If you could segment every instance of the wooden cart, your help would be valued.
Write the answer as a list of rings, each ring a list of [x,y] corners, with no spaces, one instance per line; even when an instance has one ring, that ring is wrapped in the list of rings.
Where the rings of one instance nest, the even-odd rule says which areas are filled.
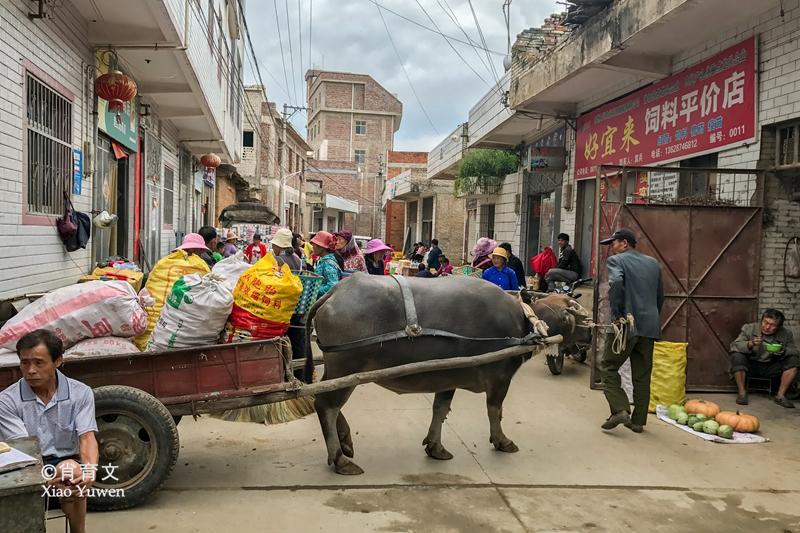
[[[94,388],[98,435],[100,465],[114,465],[113,479],[101,480],[105,472],[100,470],[94,486],[99,489],[124,489],[124,497],[91,497],[88,504],[92,510],[117,510],[137,506],[165,482],[176,463],[179,451],[177,424],[183,415],[193,415],[265,404],[327,392],[360,384],[438,370],[478,366],[536,350],[543,346],[560,342],[560,335],[532,344],[512,347],[482,355],[434,360],[355,374],[340,378],[304,385],[292,378],[292,366],[285,340],[279,338],[255,342],[218,345],[160,352],[66,357],[62,369],[65,374]],[[21,374],[17,362],[0,362],[0,391],[20,378]]]

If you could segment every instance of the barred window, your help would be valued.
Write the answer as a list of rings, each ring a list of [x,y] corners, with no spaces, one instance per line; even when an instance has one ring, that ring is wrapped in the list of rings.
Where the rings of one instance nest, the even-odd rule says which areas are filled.
[[[63,193],[71,194],[73,169],[72,146],[72,102],[61,95],[32,74],[28,72],[26,76],[27,142],[27,196],[28,212],[38,214],[63,214]]]
[[[366,150],[356,149],[355,151],[354,160],[356,164],[364,164],[366,160]]]
[[[173,169],[167,166],[164,166],[164,182],[163,205],[164,205],[163,212],[163,225],[172,225],[174,221],[173,219],[174,201],[174,173]]]
[[[365,135],[366,133],[367,128],[366,121],[357,120],[356,122],[355,120],[355,133],[358,135]]]

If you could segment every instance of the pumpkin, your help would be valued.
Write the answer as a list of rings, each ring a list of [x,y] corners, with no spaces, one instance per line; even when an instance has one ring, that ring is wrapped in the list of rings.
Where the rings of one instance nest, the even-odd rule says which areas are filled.
[[[758,418],[752,415],[745,414],[738,411],[734,412],[729,412],[725,411],[717,414],[715,420],[722,425],[728,425],[732,427],[734,431],[747,433],[758,432],[760,425]]]
[[[684,406],[687,413],[692,414],[703,414],[713,419],[720,411],[720,407],[716,403],[704,400],[688,400]]]

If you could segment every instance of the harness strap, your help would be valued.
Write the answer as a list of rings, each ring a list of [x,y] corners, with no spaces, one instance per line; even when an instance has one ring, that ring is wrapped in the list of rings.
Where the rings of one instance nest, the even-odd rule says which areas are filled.
[[[396,281],[399,287],[404,306],[406,321],[406,325],[404,331],[409,337],[417,337],[422,335],[423,329],[418,323],[416,308],[412,291],[409,282],[405,277],[397,275],[390,276]]]

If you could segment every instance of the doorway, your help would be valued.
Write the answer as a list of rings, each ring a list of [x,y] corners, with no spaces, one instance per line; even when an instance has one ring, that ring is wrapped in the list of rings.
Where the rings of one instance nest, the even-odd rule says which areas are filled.
[[[111,215],[117,215],[118,219],[115,224],[107,228],[93,227],[93,254],[94,262],[101,262],[111,257],[127,257],[130,252],[127,248],[128,226],[128,195],[129,175],[128,152],[118,144],[104,136],[100,135],[96,146],[96,179],[93,194],[94,207],[98,211],[106,211]]]

